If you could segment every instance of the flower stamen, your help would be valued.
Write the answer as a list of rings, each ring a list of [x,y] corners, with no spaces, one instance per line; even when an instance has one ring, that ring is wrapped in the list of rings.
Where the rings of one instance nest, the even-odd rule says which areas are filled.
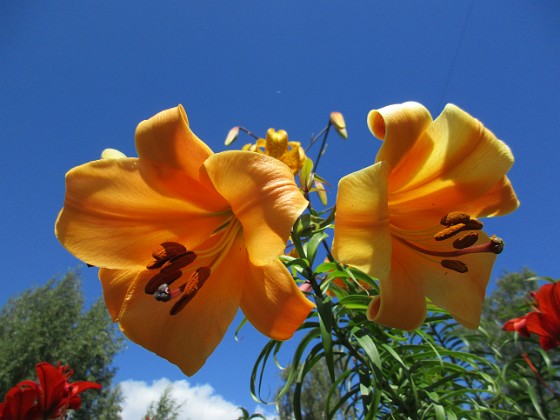
[[[152,277],[145,286],[145,294],[152,294],[156,293],[162,285],[169,285],[182,276],[182,272],[179,270],[163,273],[161,272]]]
[[[162,267],[165,263],[171,259],[187,252],[187,249],[182,244],[175,242],[163,242],[161,246],[152,253],[152,257],[156,260],[146,268],[153,269]]]
[[[473,245],[477,242],[479,235],[477,232],[470,232],[457,239],[453,242],[453,247],[456,249],[464,249],[469,247]]]
[[[468,268],[466,264],[461,261],[457,260],[451,260],[445,259],[440,262],[443,267],[449,269],[453,270],[460,273],[464,273],[468,272]]]
[[[170,312],[171,315],[175,315],[181,311],[194,297],[210,276],[211,272],[211,269],[207,267],[201,267],[194,272],[186,283],[180,287],[182,294],[181,298],[174,304]]]
[[[450,258],[476,253],[491,252],[497,254],[502,252],[504,245],[503,240],[493,235],[487,243],[475,245],[479,237],[479,233],[474,231],[483,229],[483,224],[478,220],[463,212],[455,211],[446,214],[440,222],[445,228],[437,232],[433,237],[435,241],[443,241],[457,235],[460,232],[467,231],[471,231],[453,241],[453,246],[454,250],[444,251],[425,249],[420,246],[401,237],[396,235],[393,236],[401,242],[411,248],[423,254],[443,258],[440,263],[443,267],[460,273],[464,273],[468,272],[468,267],[464,262]]]
[[[441,241],[449,238],[456,235],[457,234],[461,231],[465,229],[466,225],[465,223],[458,223],[456,224],[451,226],[438,232],[434,235],[434,239],[437,241]]]

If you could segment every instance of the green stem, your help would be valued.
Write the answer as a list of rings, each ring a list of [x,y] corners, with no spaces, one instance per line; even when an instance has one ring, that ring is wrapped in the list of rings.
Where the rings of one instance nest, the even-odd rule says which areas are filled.
[[[252,137],[257,140],[260,138],[253,133],[247,129],[241,126],[239,126],[239,130],[243,131],[244,132]]]

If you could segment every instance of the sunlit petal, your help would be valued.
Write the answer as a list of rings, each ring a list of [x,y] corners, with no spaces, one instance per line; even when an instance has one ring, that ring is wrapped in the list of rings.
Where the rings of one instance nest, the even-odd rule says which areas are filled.
[[[143,269],[151,260],[151,254],[163,241],[178,241],[190,247],[207,238],[226,218],[208,217],[208,209],[201,208],[198,202],[175,198],[161,194],[148,185],[138,169],[138,159],[97,160],[75,168],[67,174],[65,203],[56,224],[56,235],[63,245],[78,258],[90,264],[102,267]],[[194,185],[195,192],[198,185]]]
[[[179,366],[184,373],[190,376],[197,372],[221,340],[237,311],[240,302],[247,261],[242,235],[239,234],[229,253],[216,271],[210,277],[192,300],[176,315],[170,316],[171,302],[165,303],[156,301],[154,297],[144,292],[144,286],[153,273],[146,270],[137,274],[128,290],[117,319],[123,332],[128,338]],[[115,277],[123,277],[127,275],[117,271],[103,270],[100,274],[106,300],[115,313],[116,303],[123,295],[122,280]]]
[[[282,163],[268,156],[240,151],[229,151],[213,155],[203,164],[208,176],[218,192],[228,201],[235,216],[241,223],[250,258],[253,263],[259,265],[270,264],[283,252],[292,227],[298,217],[308,204],[300,192],[288,167]]]
[[[457,258],[468,266],[468,272],[462,273],[443,268],[440,263],[441,258],[436,258],[417,252],[397,241],[393,241],[394,250],[401,262],[408,265],[409,275],[413,277],[415,283],[419,285],[422,291],[435,305],[448,311],[458,321],[467,328],[478,328],[486,289],[490,276],[493,264],[497,255],[493,253],[467,254]],[[484,232],[479,232],[478,244],[488,242],[489,238]],[[432,250],[442,250],[441,243],[439,247],[433,246]],[[426,249],[431,248],[425,245]]]
[[[391,173],[391,196],[392,204],[401,208],[405,211],[410,207],[419,211],[423,209],[434,208],[445,210],[459,207],[461,203],[476,199],[485,194],[501,181],[513,163],[513,156],[508,146],[499,140],[477,120],[453,105],[447,105],[441,115],[434,121],[411,149],[409,153]]]
[[[246,280],[244,284],[241,300],[241,308],[250,323],[262,333],[276,340],[288,340],[305,319],[314,306],[301,292],[285,266],[278,260],[266,266],[257,266],[249,264]]]
[[[188,119],[183,107],[179,105],[178,107],[169,109],[161,112],[149,119],[141,122],[137,127],[135,137],[137,150],[140,158],[145,159],[159,165],[171,167],[197,179],[199,174],[199,170],[203,162],[212,154],[212,150],[191,131]]]
[[[378,277],[387,277],[389,273],[391,257],[391,238],[387,205],[387,186],[388,164],[381,162],[346,176],[339,181],[339,186],[336,207],[336,232],[333,244],[333,254],[337,260],[355,266],[363,271]]]
[[[377,110],[370,111],[367,119],[370,130],[375,136],[384,141],[377,155],[376,162],[385,161],[389,163],[392,168],[396,168],[402,159],[410,150],[432,121],[431,115],[421,104],[414,102],[406,102],[406,103],[395,105],[390,105]]]
[[[386,326],[408,330],[412,330],[418,327],[424,320],[426,313],[426,301],[421,289],[415,280],[414,276],[416,267],[409,265],[408,261],[401,259],[402,254],[393,253],[391,260],[391,271],[389,276],[379,277],[380,288],[380,292],[379,296],[375,297],[369,305],[367,313],[368,319]]]

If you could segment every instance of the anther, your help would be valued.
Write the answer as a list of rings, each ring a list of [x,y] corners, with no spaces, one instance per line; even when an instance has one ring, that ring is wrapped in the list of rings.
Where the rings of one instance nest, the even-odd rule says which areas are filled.
[[[164,266],[161,270],[161,274],[162,273],[172,272],[181,269],[190,264],[196,259],[197,255],[191,251],[189,251],[182,254],[178,255],[174,257],[169,260],[169,264]]]
[[[146,268],[153,269],[162,267],[170,259],[187,252],[187,250],[182,244],[175,242],[164,242],[157,250],[153,251],[152,255],[155,261]]]
[[[453,247],[456,249],[464,249],[468,247],[469,247],[477,242],[479,235],[477,232],[470,232],[465,235],[457,239],[453,242]]]
[[[445,226],[450,226],[455,225],[459,223],[465,223],[469,221],[471,217],[467,214],[462,212],[454,211],[447,214],[441,219],[440,223]]]
[[[181,311],[194,297],[210,276],[211,272],[210,268],[206,267],[201,267],[196,270],[185,284],[183,294],[180,298],[174,305],[171,309],[170,314],[175,315]]]
[[[466,224],[465,230],[481,230],[483,227],[484,226],[482,222],[475,218],[471,218],[468,222],[464,223]]]
[[[465,223],[457,223],[438,232],[434,235],[434,239],[437,241],[441,241],[449,238],[455,235],[461,231],[466,229],[464,228],[466,227]]]
[[[468,268],[466,264],[458,260],[449,260],[443,259],[445,260],[441,260],[441,265],[445,268],[461,273],[465,273],[468,272]]]
[[[182,272],[179,270],[174,271],[165,273],[161,272],[152,277],[145,286],[145,293],[150,294],[154,294],[158,290],[161,285],[165,284],[169,285],[182,276]]]

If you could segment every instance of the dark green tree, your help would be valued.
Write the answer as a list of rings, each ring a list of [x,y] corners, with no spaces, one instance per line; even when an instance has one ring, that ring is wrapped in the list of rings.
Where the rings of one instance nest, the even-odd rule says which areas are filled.
[[[121,396],[120,388],[110,386],[117,369],[112,366],[113,357],[123,348],[124,340],[118,328],[114,326],[101,298],[85,310],[80,278],[77,272],[71,270],[60,280],[52,279],[43,286],[30,289],[9,300],[0,311],[0,393],[1,398],[13,386],[22,380],[29,379],[36,380],[35,366],[39,361],[67,364],[75,371],[70,381],[93,381],[102,385],[102,391],[90,390],[82,394],[82,409],[71,414],[73,419],[119,419]]]
[[[171,394],[172,390],[172,386],[168,385],[160,397],[157,401],[152,401],[149,406],[146,414],[144,418],[152,420],[177,420],[179,417],[179,411],[182,405],[176,401],[176,400]]]

